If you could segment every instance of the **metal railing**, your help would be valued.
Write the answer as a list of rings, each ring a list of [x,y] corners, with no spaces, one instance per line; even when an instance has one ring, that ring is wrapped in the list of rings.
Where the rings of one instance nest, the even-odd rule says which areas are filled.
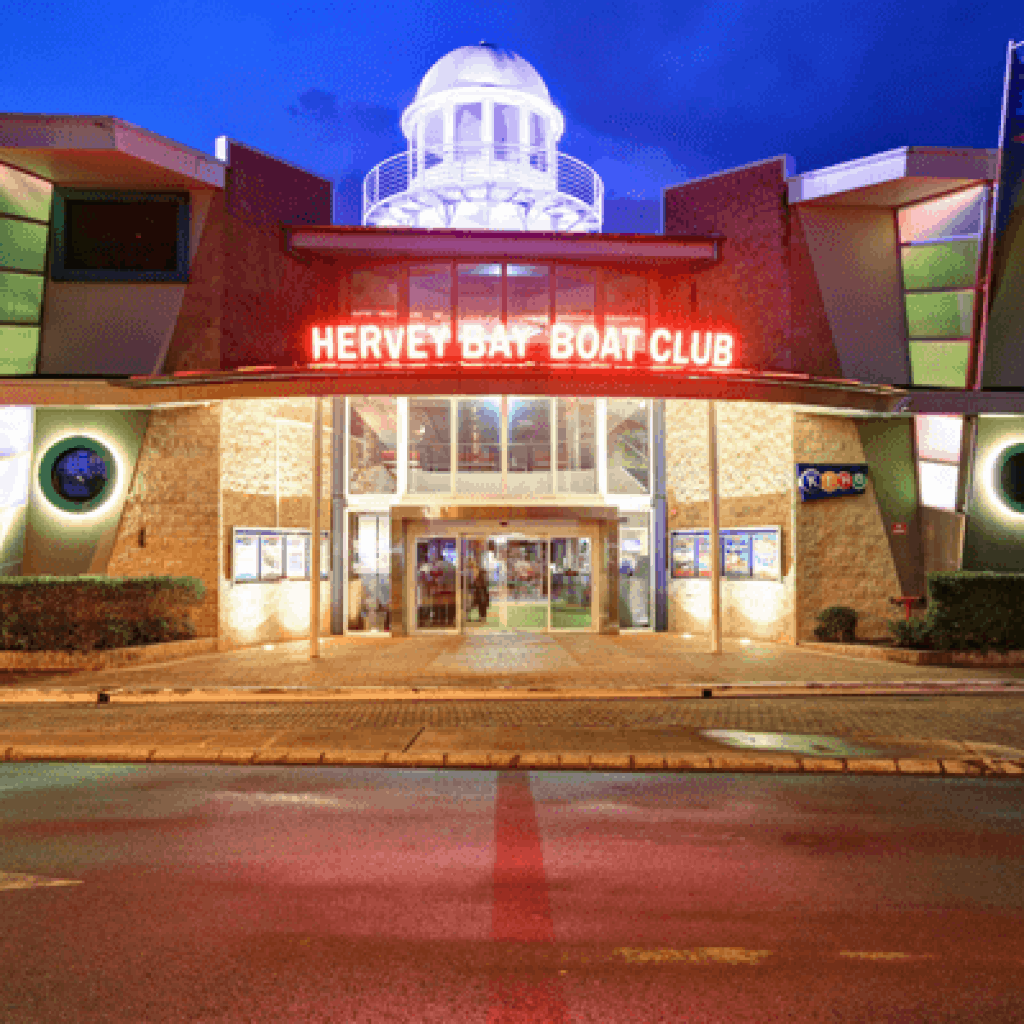
[[[531,188],[551,189],[593,209],[600,209],[603,202],[603,182],[594,170],[581,161],[546,147],[532,147],[502,143],[476,143],[445,146],[429,146],[420,151],[412,148],[380,162],[366,175],[363,185],[363,220],[379,203],[421,187],[428,189],[437,186],[509,181]]]

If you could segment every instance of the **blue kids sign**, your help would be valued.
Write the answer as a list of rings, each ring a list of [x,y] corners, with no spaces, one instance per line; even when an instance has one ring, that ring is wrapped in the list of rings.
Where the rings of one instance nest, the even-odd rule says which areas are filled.
[[[867,464],[811,464],[797,463],[796,468],[798,487],[802,501],[864,494],[866,490],[868,468]]]

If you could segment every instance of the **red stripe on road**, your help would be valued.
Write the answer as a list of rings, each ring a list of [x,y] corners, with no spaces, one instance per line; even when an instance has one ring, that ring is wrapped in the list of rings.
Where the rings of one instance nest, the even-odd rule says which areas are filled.
[[[531,943],[554,944],[554,934],[539,832],[527,772],[499,772],[496,812],[496,842],[492,938],[495,943]],[[558,981],[551,978],[523,979],[506,977],[495,981],[487,1024],[564,1024],[569,1019]]]

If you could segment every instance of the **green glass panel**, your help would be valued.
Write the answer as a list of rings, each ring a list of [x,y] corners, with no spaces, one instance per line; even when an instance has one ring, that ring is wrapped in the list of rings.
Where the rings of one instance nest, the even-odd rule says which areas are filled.
[[[32,275],[5,273],[0,272],[0,321],[17,321],[35,323],[39,322],[43,287],[43,278]]]
[[[6,213],[45,221],[49,221],[52,195],[52,184],[19,172],[10,167],[0,165],[0,214]]]
[[[910,342],[910,352],[913,386],[922,387],[965,388],[970,346],[968,342]]]
[[[0,217],[0,268],[8,268],[43,272],[45,268],[47,236],[48,226],[28,223]]]
[[[950,292],[909,294],[905,296],[908,329],[910,338],[970,338],[972,334],[974,292]]]
[[[0,375],[23,375],[35,373],[40,329],[32,327],[0,326]]]
[[[978,257],[978,243],[975,239],[907,247],[901,250],[904,288],[909,291],[943,288],[973,288],[975,282]]]

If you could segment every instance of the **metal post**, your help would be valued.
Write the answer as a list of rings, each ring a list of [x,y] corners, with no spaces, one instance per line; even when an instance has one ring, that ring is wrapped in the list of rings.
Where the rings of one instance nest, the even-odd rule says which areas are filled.
[[[332,470],[331,535],[334,571],[330,575],[331,624],[330,631],[337,636],[344,632],[345,618],[345,593],[347,560],[344,541],[345,535],[345,519],[347,512],[345,493],[346,469],[346,449],[345,445],[346,427],[345,420],[346,398],[337,396],[332,398]]]
[[[322,398],[318,396],[314,399],[313,422],[313,451],[311,508],[310,597],[310,659],[320,659],[319,641],[320,623],[320,496],[322,481]]]
[[[711,653],[722,653],[721,596],[721,567],[720,562],[718,460],[716,404],[710,399],[708,404],[709,482],[709,497],[710,515],[709,530],[711,585]]]

